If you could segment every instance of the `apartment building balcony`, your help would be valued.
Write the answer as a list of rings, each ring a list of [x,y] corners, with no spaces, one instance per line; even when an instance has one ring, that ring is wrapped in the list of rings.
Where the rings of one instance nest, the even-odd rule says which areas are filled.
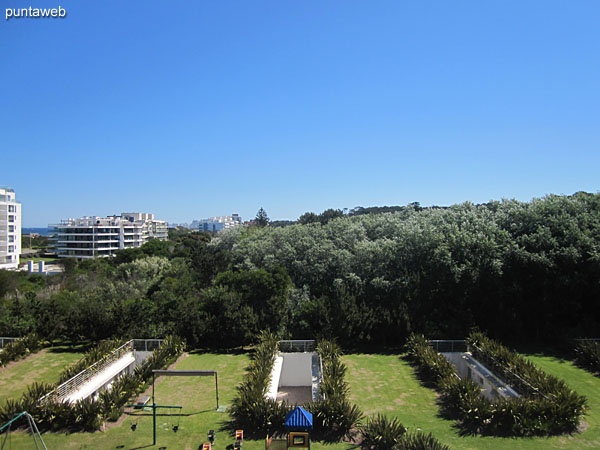
[[[95,242],[94,238],[91,236],[80,236],[85,239],[79,239],[78,235],[76,239],[75,236],[68,236],[66,237],[58,237],[51,239],[54,241],[59,243],[68,242],[88,242],[90,243]]]
[[[78,247],[64,246],[60,247],[60,246],[55,248],[57,252],[62,252],[71,250],[75,250],[85,252],[93,252],[95,248],[91,247]]]

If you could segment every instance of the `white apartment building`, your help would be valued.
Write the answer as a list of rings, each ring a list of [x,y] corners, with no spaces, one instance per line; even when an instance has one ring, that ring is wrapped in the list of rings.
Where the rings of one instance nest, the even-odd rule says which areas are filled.
[[[214,232],[240,225],[242,224],[242,218],[237,214],[233,214],[230,216],[224,216],[214,217],[206,219],[200,220],[194,220],[190,226],[190,228],[199,230],[200,231],[209,231]]]
[[[21,204],[16,201],[14,190],[7,188],[0,188],[0,269],[17,269],[19,264],[19,259],[21,251]]]
[[[94,216],[63,220],[60,224],[50,225],[54,230],[55,249],[59,257],[91,258],[113,256],[117,250],[140,247],[150,239],[168,240],[168,222],[156,220],[154,214],[140,213],[123,213],[119,216],[98,217]]]

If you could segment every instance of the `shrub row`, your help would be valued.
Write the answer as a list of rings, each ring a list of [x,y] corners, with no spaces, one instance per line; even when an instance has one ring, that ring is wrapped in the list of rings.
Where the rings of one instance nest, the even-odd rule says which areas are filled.
[[[269,385],[271,375],[277,351],[277,338],[271,332],[262,332],[250,363],[246,370],[246,375],[240,385],[236,387],[237,395],[233,400],[229,411],[234,427],[243,429],[249,433],[267,433],[282,430],[285,416],[289,409],[287,403],[279,404],[273,400],[265,398]]]
[[[600,372],[600,341],[586,340],[580,340],[575,347],[575,352],[578,363],[583,366],[594,372]]]
[[[407,342],[408,357],[418,368],[419,372],[427,377],[427,381],[434,382],[441,395],[442,406],[448,414],[457,416],[464,428],[474,433],[515,436],[551,435],[575,431],[585,410],[586,399],[567,387],[565,383],[545,373],[527,360],[480,333],[472,333],[468,339],[469,345],[477,347],[478,357],[484,359],[483,363],[492,365],[491,370],[502,372],[508,369],[515,375],[533,388],[531,395],[524,395],[516,399],[499,399],[492,402],[481,395],[481,387],[467,379],[460,379],[444,367],[443,355],[434,356],[428,342],[423,336],[412,335]]]
[[[42,348],[43,343],[36,334],[29,334],[5,345],[3,349],[0,352],[0,367],[3,367],[10,362],[21,358],[36,352]]]
[[[321,340],[317,346],[317,352],[321,358],[323,371],[319,394],[319,401],[307,406],[313,415],[314,426],[320,439],[335,441],[343,439],[341,438],[351,439],[356,429],[360,426],[363,416],[361,411],[356,404],[351,403],[349,399],[349,388],[345,380],[345,376],[347,369],[340,359],[342,353],[340,348],[334,341]]]
[[[115,421],[120,417],[128,400],[146,389],[147,384],[151,377],[153,369],[167,368],[182,352],[184,348],[184,343],[180,337],[170,336],[165,338],[161,346],[153,351],[152,355],[147,358],[141,366],[135,369],[134,374],[126,374],[114,382],[110,390],[102,392],[96,400],[90,397],[70,405],[53,401],[39,402],[40,398],[54,389],[57,385],[34,383],[29,386],[26,391],[19,400],[8,400],[4,407],[0,407],[0,423],[7,422],[19,413],[26,410],[34,417],[39,428],[43,431],[53,430],[86,431],[93,431],[99,429],[104,419]],[[105,344],[101,344],[103,349]]]
[[[401,424],[397,418],[390,418],[379,414],[372,418],[368,419],[365,425],[361,429],[362,440],[360,445],[362,450],[449,450],[448,446],[442,444],[430,434],[425,434],[419,431],[411,433],[407,433],[407,429]]]

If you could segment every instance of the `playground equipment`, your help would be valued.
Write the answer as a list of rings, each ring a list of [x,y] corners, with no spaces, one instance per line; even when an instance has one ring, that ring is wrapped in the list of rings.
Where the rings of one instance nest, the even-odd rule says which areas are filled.
[[[152,389],[152,405],[147,404],[148,399],[142,397],[143,403],[125,405],[128,407],[140,408],[147,407],[152,408],[153,414],[153,445],[156,445],[156,410],[160,408],[171,409],[179,409],[180,411],[178,418],[177,423],[172,422],[172,430],[176,433],[179,429],[180,419],[182,406],[164,405],[157,405],[155,401],[155,381],[157,376],[215,376],[216,397],[217,411],[219,408],[218,385],[218,372],[216,371],[175,370],[153,370]],[[136,423],[131,425],[131,430],[135,431],[137,427],[137,420]],[[214,429],[213,432],[213,440],[214,438]]]
[[[6,434],[2,442],[2,447],[1,445],[0,450],[4,450],[6,444],[11,430],[12,424],[19,420],[21,417],[25,417],[27,419],[30,431],[32,435],[36,450],[39,449],[38,444],[38,439],[41,446],[44,450],[48,450],[44,442],[32,416],[27,412],[23,411],[1,427],[0,428],[0,433],[5,432]]]
[[[240,450],[242,449],[243,437],[243,430],[236,430],[235,433],[235,441],[233,445],[233,449],[236,450]]]
[[[313,429],[313,418],[311,413],[299,406],[287,414],[285,420],[285,427],[287,431],[287,437],[284,439],[278,439],[267,436],[265,446],[267,450],[311,449],[311,444],[309,430]]]

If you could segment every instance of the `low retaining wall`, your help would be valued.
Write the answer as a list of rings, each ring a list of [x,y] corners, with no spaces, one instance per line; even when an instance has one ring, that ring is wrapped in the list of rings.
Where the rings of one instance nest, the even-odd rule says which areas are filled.
[[[482,395],[492,401],[500,397],[505,398],[516,398],[520,397],[519,393],[507,385],[482,364],[478,361],[468,352],[450,352],[446,353],[441,353],[444,357],[456,367],[458,373],[461,378],[467,378],[478,384],[482,387]]]

